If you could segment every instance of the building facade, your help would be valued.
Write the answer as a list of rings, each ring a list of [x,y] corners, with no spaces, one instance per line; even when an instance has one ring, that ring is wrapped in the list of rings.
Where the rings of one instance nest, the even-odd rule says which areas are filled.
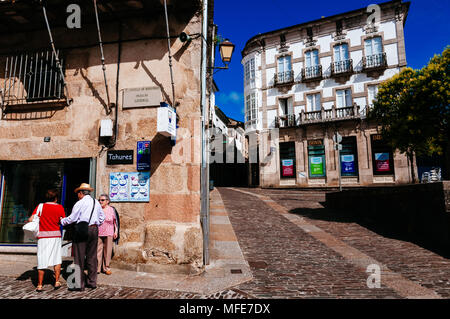
[[[335,187],[341,184],[345,186],[358,186],[411,183],[411,169],[416,170],[414,164],[409,163],[406,156],[389,148],[378,133],[378,125],[367,120],[366,115],[377,93],[380,83],[398,73],[406,66],[404,31],[409,3],[395,0],[377,5],[257,35],[250,39],[242,52],[242,64],[244,68],[245,130],[251,141],[258,140],[259,168],[260,185],[264,187],[296,186],[301,187]],[[342,146],[336,146],[336,137]]]
[[[200,219],[201,113],[202,1],[170,1],[167,8],[168,17],[166,26],[164,2],[157,0],[122,1],[111,0],[98,3],[99,29],[97,25],[93,2],[85,2],[74,8],[68,8],[66,1],[52,0],[41,6],[38,2],[4,1],[0,3],[0,19],[2,27],[0,42],[0,75],[1,101],[0,138],[0,245],[31,245],[23,238],[22,225],[49,187],[61,190],[61,202],[69,215],[76,200],[74,188],[84,181],[95,188],[94,195],[109,194],[120,215],[121,226],[120,241],[113,260],[116,264],[144,271],[197,272],[203,268],[203,234]],[[163,122],[177,125],[176,139],[161,128]],[[192,40],[183,42],[177,37],[184,31]],[[209,1],[208,15],[212,26],[213,1]],[[77,27],[77,13],[82,17]],[[212,39],[210,31],[206,38]]]

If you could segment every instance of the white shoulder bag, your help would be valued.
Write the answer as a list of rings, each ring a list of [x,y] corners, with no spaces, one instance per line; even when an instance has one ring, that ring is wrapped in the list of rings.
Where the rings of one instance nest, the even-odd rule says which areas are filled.
[[[25,233],[28,233],[36,238],[37,238],[39,231],[39,224],[40,218],[42,211],[43,207],[43,203],[40,203],[37,209],[37,211],[32,221],[27,223],[23,226],[23,229]]]

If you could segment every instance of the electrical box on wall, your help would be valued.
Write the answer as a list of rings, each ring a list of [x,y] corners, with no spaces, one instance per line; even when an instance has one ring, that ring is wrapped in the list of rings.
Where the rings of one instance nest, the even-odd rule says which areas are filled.
[[[112,137],[113,135],[113,124],[111,119],[103,119],[105,120],[101,120],[100,133],[100,137]]]
[[[176,136],[176,112],[174,108],[166,103],[163,102],[158,109],[157,116],[157,132],[163,135],[168,137],[172,137]]]

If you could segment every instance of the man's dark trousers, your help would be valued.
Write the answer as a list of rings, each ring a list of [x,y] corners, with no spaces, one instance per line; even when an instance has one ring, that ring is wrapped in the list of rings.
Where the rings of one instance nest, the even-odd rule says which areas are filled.
[[[90,287],[96,287],[97,283],[97,277],[98,263],[97,256],[98,234],[98,225],[93,225],[88,227],[88,237],[87,241],[83,242],[73,242],[72,246],[74,258],[74,263],[79,266],[79,270],[80,276],[79,281],[81,285],[76,287],[81,289],[83,291],[85,288],[86,284]],[[85,264],[88,272],[87,277],[84,272]]]

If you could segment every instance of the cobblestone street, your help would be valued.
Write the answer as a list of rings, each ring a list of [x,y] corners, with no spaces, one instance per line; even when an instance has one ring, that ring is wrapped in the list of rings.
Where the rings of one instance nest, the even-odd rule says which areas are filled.
[[[381,236],[340,215],[325,209],[320,203],[325,201],[325,192],[312,191],[221,188],[220,192],[242,250],[254,274],[254,280],[238,286],[240,290],[259,298],[450,298],[450,261],[411,243]],[[367,281],[370,274],[366,272],[367,264],[380,264],[381,270],[381,288],[368,288]]]
[[[221,245],[242,251],[242,255],[250,267],[252,279],[215,293],[206,294],[166,289],[152,289],[121,284],[116,285],[100,283],[97,289],[80,292],[69,292],[66,286],[58,290],[53,290],[51,277],[46,277],[44,292],[35,293],[36,271],[30,268],[19,276],[0,274],[0,298],[7,299],[205,299],[326,298],[396,299],[409,298],[437,299],[450,297],[450,260],[407,241],[385,237],[359,224],[342,214],[328,210],[322,204],[325,200],[325,191],[316,191],[234,188],[219,188],[212,205],[216,230],[212,234],[221,240]],[[367,265],[378,265],[381,270],[381,287],[369,288]],[[220,232],[230,226],[223,224],[228,217],[235,235]],[[224,254],[221,258],[225,262],[227,258]]]

